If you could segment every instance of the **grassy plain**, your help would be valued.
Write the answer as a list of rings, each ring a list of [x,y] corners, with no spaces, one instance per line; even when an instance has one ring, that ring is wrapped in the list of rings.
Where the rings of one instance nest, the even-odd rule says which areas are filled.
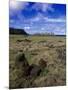
[[[66,84],[66,37],[64,36],[47,36],[43,35],[39,36],[35,35],[37,36],[32,36],[16,35],[10,35],[9,40],[10,38],[9,48],[10,52],[9,53],[9,68],[10,72],[9,79],[10,83],[9,88],[24,88],[39,87],[56,86],[60,85],[61,86]],[[29,62],[27,63],[29,64],[24,65],[26,64],[20,65],[24,62],[23,60],[27,61],[25,63]],[[22,71],[29,73],[24,75]],[[23,57],[19,55],[22,54],[23,54]],[[22,70],[23,65],[25,68],[23,69]],[[18,62],[19,64],[15,64]],[[19,67],[19,68],[17,67],[18,65]],[[28,69],[26,69],[27,66]]]

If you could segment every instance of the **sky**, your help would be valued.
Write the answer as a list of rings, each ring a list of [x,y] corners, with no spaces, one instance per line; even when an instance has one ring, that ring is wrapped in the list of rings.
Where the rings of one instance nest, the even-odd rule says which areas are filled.
[[[56,4],[46,3],[32,2],[28,2],[18,1],[10,0],[9,9],[9,27],[17,28],[22,29],[24,29],[27,33],[31,34],[42,33],[51,33],[51,32],[58,35],[65,35],[66,29],[66,5],[62,4]]]

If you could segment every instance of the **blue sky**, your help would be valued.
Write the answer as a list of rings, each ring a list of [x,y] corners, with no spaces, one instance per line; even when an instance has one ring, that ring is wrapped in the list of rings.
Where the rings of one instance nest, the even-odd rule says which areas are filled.
[[[40,33],[47,33],[45,32],[49,33],[52,32],[56,34],[63,35],[65,35],[66,29],[66,5],[62,4],[53,4],[45,3],[41,3],[35,2],[37,3],[33,2],[26,2],[16,1],[16,2],[12,0],[10,0],[9,11],[9,23],[10,27],[17,28],[25,29],[25,31],[31,34]]]

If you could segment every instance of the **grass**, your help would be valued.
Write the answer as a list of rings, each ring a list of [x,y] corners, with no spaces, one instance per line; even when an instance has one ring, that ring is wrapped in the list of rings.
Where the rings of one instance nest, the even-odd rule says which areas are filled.
[[[29,87],[46,87],[46,86],[58,86],[58,85],[65,85],[66,84],[66,37],[65,36],[62,36],[60,37],[60,36],[24,36],[24,35],[10,35],[9,39],[10,39],[10,43],[9,44],[10,47],[9,47],[10,52],[9,53],[10,56],[9,56],[9,73],[10,75],[9,76],[10,85],[9,85],[9,88],[29,88]],[[25,73],[25,69],[27,67],[28,70],[26,72],[29,73],[27,76],[25,76],[23,74],[21,65],[22,66],[22,63],[24,63],[24,61],[22,61],[22,63],[19,63],[19,65],[17,64],[17,66],[15,66],[15,63],[17,63],[17,60],[16,57],[17,57],[18,53],[21,53],[21,54],[24,53],[25,56],[25,59],[26,60],[25,63],[28,62],[29,65],[28,66],[26,65],[25,68],[23,69]],[[42,66],[41,65],[39,65],[39,61],[42,60],[44,61],[44,63],[42,62]],[[32,77],[30,73],[33,73],[35,71],[35,73],[37,73],[37,74],[35,74],[35,76],[33,75]],[[28,71],[29,69],[28,69],[29,67],[32,67],[32,69],[30,71]],[[38,71],[39,69],[38,68],[40,68],[41,70],[40,73],[38,74],[39,71]],[[18,65],[20,68],[16,68]],[[43,64],[46,63],[46,65]],[[23,58],[22,60],[24,60]],[[20,61],[19,61],[20,62]],[[44,67],[43,66],[44,66]],[[43,67],[43,68],[42,67]],[[36,70],[37,70],[37,71]],[[61,76],[62,75],[62,76]]]

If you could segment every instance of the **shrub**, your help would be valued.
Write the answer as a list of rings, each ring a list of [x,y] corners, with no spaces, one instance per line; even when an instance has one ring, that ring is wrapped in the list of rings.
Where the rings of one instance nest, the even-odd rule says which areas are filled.
[[[22,42],[24,40],[17,40],[17,42]]]
[[[40,59],[39,62],[40,67],[43,68],[47,67],[47,61],[43,60],[45,59]]]

